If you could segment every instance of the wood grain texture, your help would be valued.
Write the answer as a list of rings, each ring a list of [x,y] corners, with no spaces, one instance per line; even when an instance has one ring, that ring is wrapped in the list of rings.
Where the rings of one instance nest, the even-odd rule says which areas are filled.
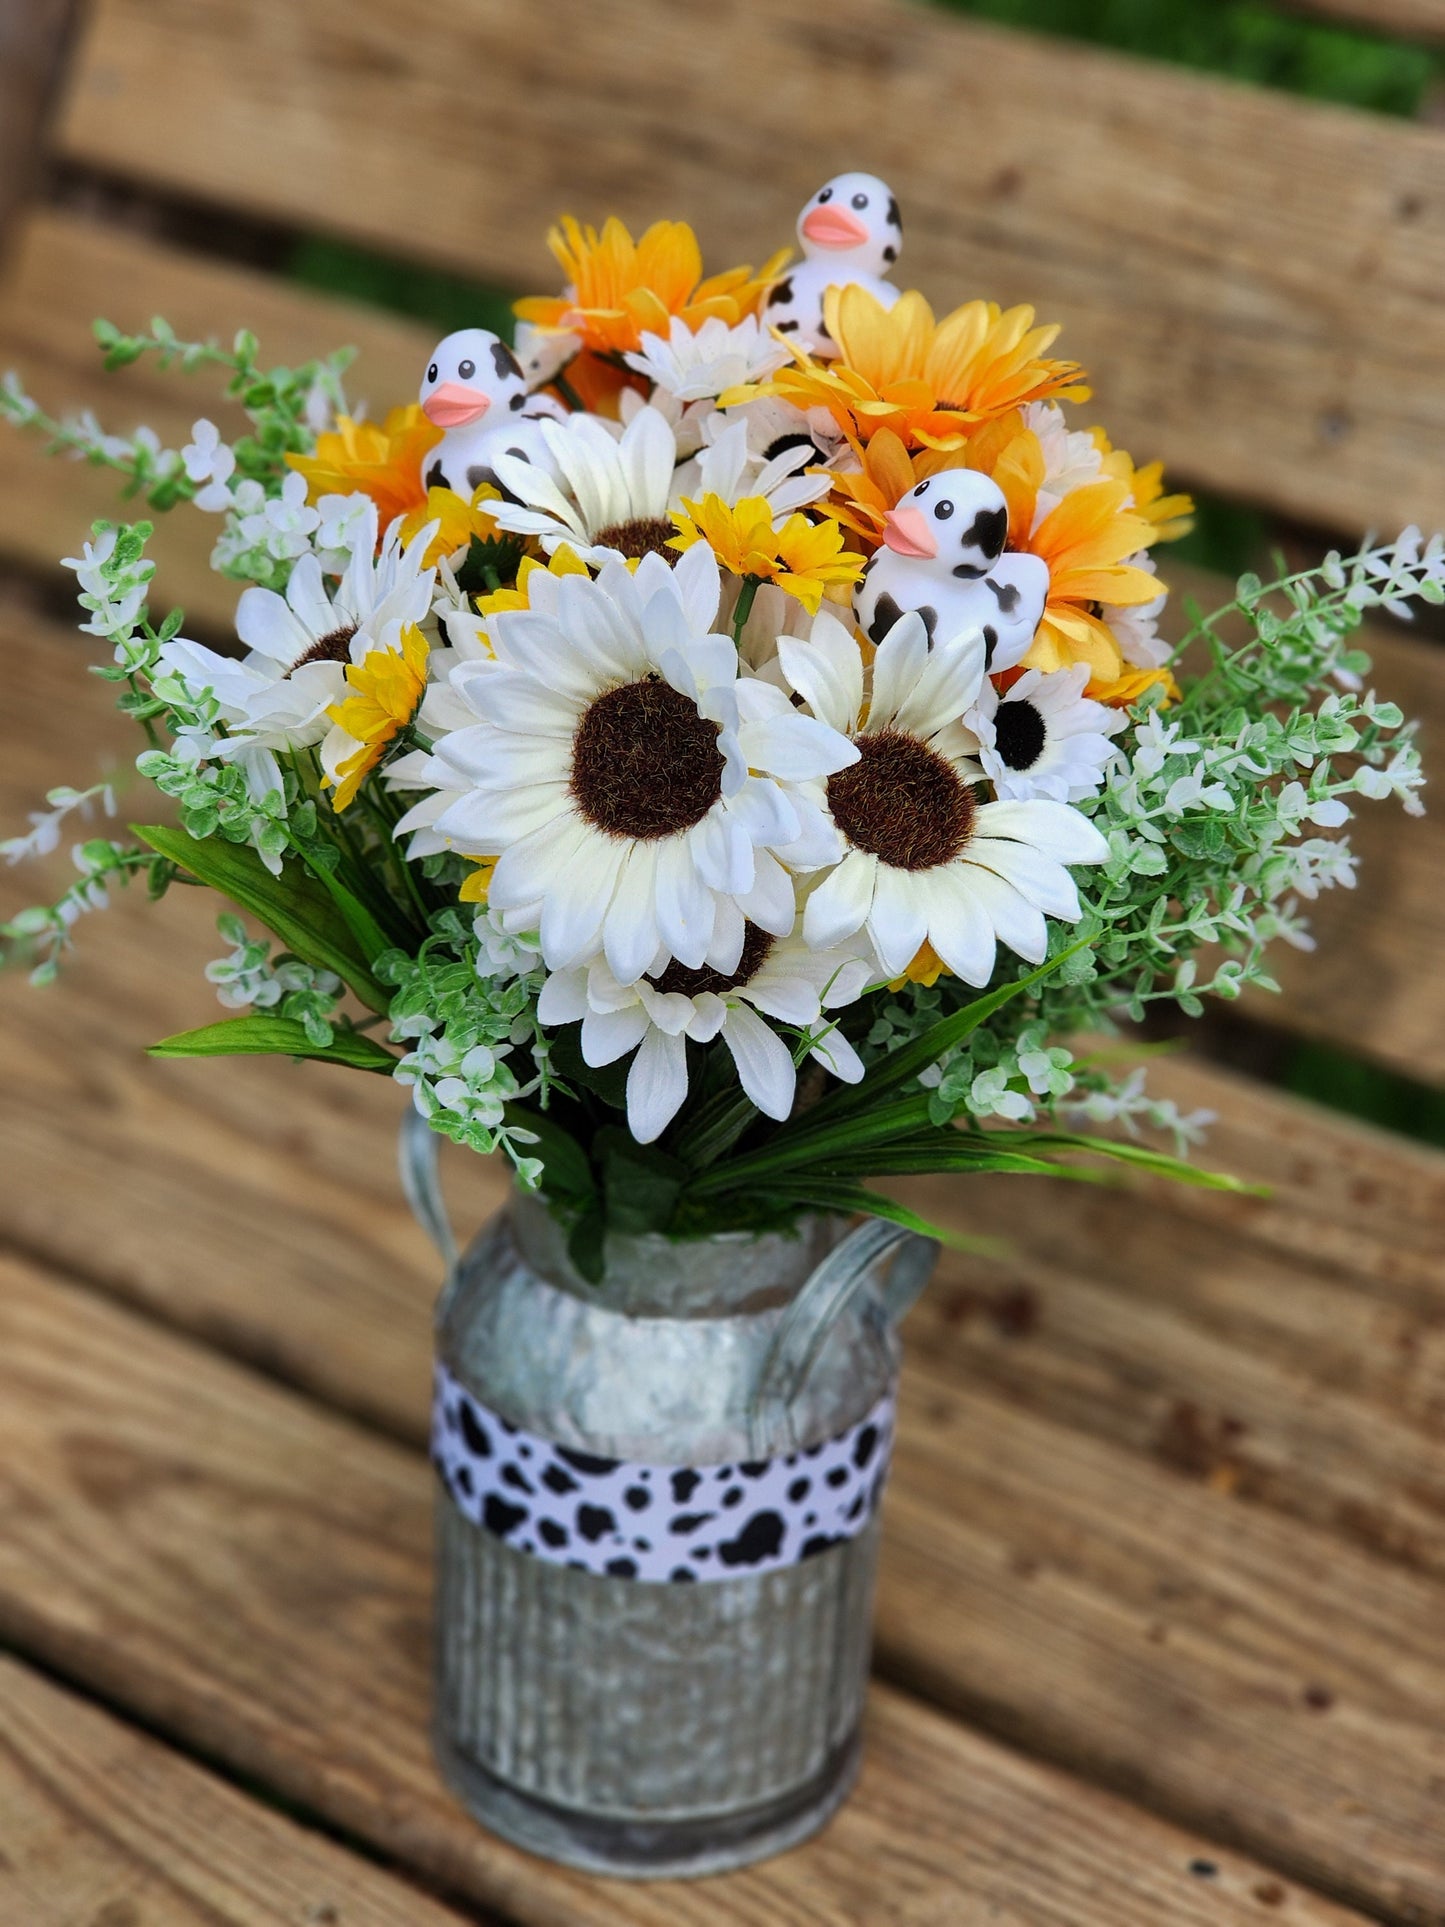
[[[1427,1711],[1445,1699],[1430,1658],[1445,1556],[1440,1439],[1445,1426],[1445,1284],[1439,1260],[1445,1161],[1203,1067],[1168,1065],[1157,1080],[1183,1103],[1223,1111],[1211,1157],[1278,1185],[1269,1203],[1165,1188],[1113,1193],[1003,1181],[915,1186],[925,1210],[1015,1243],[1007,1263],[950,1258],[915,1318],[915,1372],[891,1523],[880,1618],[888,1668],[1026,1743],[1265,1855],[1285,1807],[1291,1865],[1407,1914],[1434,1894],[1445,1845],[1432,1839],[1413,1794],[1437,1768]],[[85,954],[57,993],[0,984],[9,1078],[0,1105],[0,1161],[13,1181],[0,1211],[0,1236],[408,1440],[424,1436],[434,1266],[388,1178],[398,1097],[382,1083],[312,1067],[144,1062],[145,1040],[210,1013],[199,966],[215,950],[209,901],[187,892],[155,912],[130,901],[84,932]],[[453,1197],[467,1230],[501,1199],[498,1168],[457,1157]],[[1322,1720],[1301,1695],[1324,1685],[1350,1712]]]
[[[480,1832],[443,1794],[426,1750],[430,1472],[420,1454],[393,1446],[193,1346],[27,1268],[0,1260],[0,1472],[10,1524],[0,1549],[0,1633],[166,1730],[353,1832],[451,1890],[529,1922],[596,1927],[792,1927],[793,1923],[1015,1919],[1047,1927],[1148,1927],[1258,1920],[1258,1889],[1277,1883],[1295,1921],[1339,1924],[1358,1917],[1046,1768],[1030,1764],[885,1688],[873,1694],[870,1757],[857,1796],[818,1843],[730,1879],[679,1886],[592,1882],[514,1852]],[[1220,1868],[1211,1880],[1188,1871],[1203,1852]]]
[[[347,341],[361,348],[352,387],[379,412],[409,392],[430,342],[428,330],[119,232],[108,233],[78,216],[40,213],[31,223],[14,275],[0,293],[0,367],[19,366],[51,409],[89,408],[122,429],[147,419],[172,446],[187,439],[194,416],[207,410],[225,419],[205,381],[135,368],[113,377],[102,373],[88,325],[97,311],[135,328],[158,308],[185,334],[225,336],[246,320],[278,358],[293,362]],[[1312,910],[1320,947],[1310,954],[1279,947],[1274,960],[1286,995],[1258,1000],[1255,1013],[1269,1023],[1339,1043],[1409,1075],[1445,1083],[1445,1029],[1435,988],[1436,962],[1445,944],[1445,902],[1435,882],[1445,864],[1445,837],[1438,816],[1406,820],[1396,805],[1365,805],[1350,833],[1364,860],[1361,888],[1327,893]],[[112,475],[46,457],[39,445],[0,431],[0,542],[15,559],[61,580],[55,558],[75,551],[93,516],[121,513]],[[155,602],[186,607],[194,631],[229,634],[238,590],[207,567],[217,523],[184,507],[161,520],[152,549],[159,563]],[[1445,713],[1445,652],[1383,617],[1365,627],[1363,639],[1376,658],[1376,686],[1426,721],[1422,741],[1428,758]],[[1186,590],[1213,608],[1229,594],[1222,580],[1173,565],[1165,551],[1162,571],[1178,592],[1171,620],[1179,624]]]
[[[865,164],[892,182],[908,223],[900,276],[944,307],[973,294],[1030,303],[1065,326],[1065,346],[1094,372],[1100,416],[1122,442],[1201,483],[1347,528],[1445,519],[1438,447],[1445,410],[1445,330],[1437,297],[1445,267],[1445,204],[1438,191],[1445,137],[1436,131],[956,18],[899,0],[721,0],[702,25],[689,11],[650,9],[644,30],[629,0],[543,0],[519,23],[484,0],[430,0],[402,15],[375,0],[325,0],[300,10],[278,0],[199,9],[181,0],[99,0],[58,135],[68,157],[177,192],[530,289],[555,285],[543,233],[559,212],[692,219],[713,262],[760,258],[791,238],[798,206],[837,167]],[[139,119],[166,120],[167,140],[138,145],[126,131]],[[738,57],[766,84],[736,85]],[[175,115],[176,99],[204,103],[204,111]]]
[[[147,1736],[50,1683],[9,1657],[0,1657],[0,1917],[17,1927],[282,1927],[461,1927],[462,1917],[199,1768]]]

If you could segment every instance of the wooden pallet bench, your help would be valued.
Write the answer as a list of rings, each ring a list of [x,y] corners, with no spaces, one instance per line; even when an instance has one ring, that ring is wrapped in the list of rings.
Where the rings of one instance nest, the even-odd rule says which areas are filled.
[[[0,986],[0,1920],[17,1927],[446,1922],[1067,1927],[1445,1921],[1445,1159],[1194,1057],[1161,1062],[1157,1087],[1219,1114],[1209,1158],[1273,1186],[1263,1201],[1135,1185],[1107,1191],[997,1179],[913,1186],[925,1209],[1009,1243],[1001,1259],[950,1257],[910,1322],[902,1434],[886,1523],[869,1759],[857,1797],[821,1839],[758,1870],[692,1886],[625,1887],[561,1872],[491,1840],[443,1792],[426,1750],[430,1476],[423,1455],[435,1266],[391,1179],[397,1093],[316,1067],[148,1062],[147,1041],[212,1016],[213,902],[179,890],[158,911],[130,898],[95,923],[57,991]],[[909,212],[907,273],[944,301],[980,286],[1062,317],[1121,441],[1167,455],[1182,477],[1340,528],[1445,518],[1442,134],[993,30],[902,4],[724,1],[701,36],[684,12],[536,0],[524,40],[501,10],[97,0],[75,41],[51,138],[70,192],[26,215],[0,282],[0,366],[21,365],[46,400],[154,422],[172,442],[212,403],[176,378],[96,373],[90,316],[221,333],[246,321],[286,360],[351,339],[378,404],[410,393],[430,330],[308,292],[267,273],[106,212],[203,204],[276,233],[328,233],[505,285],[548,284],[539,235],[556,211],[688,214],[719,259],[787,227],[813,176],[854,157],[839,130],[855,112]],[[39,460],[11,439],[0,462],[0,671],[7,712],[0,822],[18,825],[46,787],[126,760],[134,746],[56,612],[53,563],[114,500],[102,474]],[[1285,960],[1290,1002],[1264,1014],[1426,1080],[1442,1081],[1440,830],[1379,809],[1360,824],[1365,886],[1321,907],[1322,954]],[[204,568],[211,530],[184,511],[162,532],[160,592],[224,634],[234,595]],[[1387,625],[1371,634],[1380,687],[1439,723],[1444,665],[1434,645]],[[502,1173],[458,1154],[445,1160],[457,1218],[473,1224],[502,1201]],[[722,113],[717,49],[732,46],[770,75]],[[1436,0],[1391,0],[1380,24],[1440,34]],[[0,871],[0,916],[35,883]]]

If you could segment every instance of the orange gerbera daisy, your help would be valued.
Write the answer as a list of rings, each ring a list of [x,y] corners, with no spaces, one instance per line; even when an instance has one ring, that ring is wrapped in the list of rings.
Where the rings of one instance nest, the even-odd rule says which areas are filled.
[[[882,538],[886,515],[916,483],[948,467],[960,466],[960,456],[954,452],[925,449],[911,453],[895,431],[885,428],[877,431],[867,443],[852,443],[860,467],[835,473],[831,495],[817,505],[819,509],[863,538],[871,550]]]
[[[307,479],[309,500],[314,503],[323,495],[357,493],[368,495],[377,505],[379,531],[383,534],[396,517],[426,505],[427,493],[422,481],[423,457],[442,440],[443,431],[428,420],[417,403],[390,410],[383,426],[338,415],[336,430],[319,434],[313,455],[287,454],[287,464]]]
[[[789,250],[779,251],[755,277],[748,266],[703,279],[700,248],[687,223],[658,221],[635,240],[621,221],[611,216],[600,232],[568,216],[549,232],[548,244],[568,281],[567,291],[559,297],[531,297],[514,304],[518,316],[542,328],[579,334],[585,347],[614,355],[639,348],[642,332],[667,334],[670,317],[678,316],[693,330],[713,315],[732,324],[755,311],[763,293],[787,259]]]
[[[976,299],[938,321],[922,293],[907,291],[890,310],[858,283],[830,289],[825,298],[825,321],[840,351],[838,360],[822,363],[795,349],[795,363],[780,370],[768,383],[724,394],[723,405],[760,393],[772,393],[803,408],[822,405],[850,438],[861,443],[887,428],[910,446],[957,450],[978,427],[1029,402],[1058,395],[1070,400],[1087,397],[1078,364],[1045,357],[1059,331],[1057,326],[1034,327],[1034,309],[1024,306],[1006,310]]]

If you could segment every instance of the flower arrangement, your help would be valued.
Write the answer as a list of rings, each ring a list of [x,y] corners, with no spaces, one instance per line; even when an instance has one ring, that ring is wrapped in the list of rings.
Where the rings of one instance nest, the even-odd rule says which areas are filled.
[[[1356,799],[1394,796],[1418,813],[1419,761],[1399,709],[1374,695],[1352,634],[1366,609],[1445,599],[1445,549],[1415,532],[1268,582],[1245,576],[1225,610],[1193,613],[1177,646],[1162,642],[1155,549],[1187,529],[1191,504],[1072,413],[1089,391],[1030,310],[970,301],[944,317],[891,280],[903,242],[898,203],[875,176],[839,175],[799,215],[800,258],[706,276],[689,228],[562,225],[550,236],[564,291],[519,303],[516,344],[470,328],[440,342],[410,403],[373,420],[346,410],[342,357],[267,371],[249,333],[227,348],[96,325],[108,367],[151,355],[184,371],[217,371],[251,431],[230,443],[205,419],[182,450],[49,417],[8,377],[0,413],[117,474],[156,511],[187,502],[220,521],[213,567],[240,583],[235,648],[206,648],[149,608],[151,523],[97,524],[73,568],[104,676],[147,737],[137,765],[180,819],[78,844],[76,884],[3,928],[5,946],[50,979],[81,915],[138,875],[158,897],[178,878],[218,890],[228,954],[208,971],[232,1017],[154,1046],[161,1056],[272,1052],[394,1077],[434,1129],[481,1152],[503,1151],[569,1227],[574,1261],[597,1276],[605,1228],[688,1234],[786,1223],[805,1210],[864,1211],[921,1224],[871,1182],[914,1172],[1070,1172],[1089,1154],[1192,1175],[1137,1134],[1157,1126],[1183,1150],[1199,1127],[1077,1042],[1168,1001],[1191,1013],[1268,979],[1267,945],[1310,943],[1299,904],[1355,877],[1342,827]],[[71,813],[115,810],[104,787],[56,791],[7,859],[53,850]]]

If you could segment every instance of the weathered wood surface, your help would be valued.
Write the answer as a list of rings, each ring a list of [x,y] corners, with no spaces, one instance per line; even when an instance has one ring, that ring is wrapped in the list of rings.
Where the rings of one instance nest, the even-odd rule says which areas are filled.
[[[199,1768],[154,1740],[51,1684],[9,1657],[0,1657],[0,1917],[15,1927],[314,1927],[462,1927],[460,1916]]]
[[[509,1850],[475,1828],[442,1792],[426,1751],[429,1470],[420,1454],[388,1444],[227,1362],[26,1267],[0,1260],[0,1459],[11,1525],[0,1548],[0,1634],[179,1738],[363,1838],[447,1888],[533,1923],[685,1927],[690,1923],[936,1922],[995,1918],[1052,1927],[1141,1927],[1257,1919],[1265,1889],[1301,1923],[1358,1918],[1248,1863],[1008,1752],[886,1688],[873,1693],[870,1758],[857,1796],[819,1843],[724,1882],[636,1887],[587,1881]],[[1202,1854],[1220,1869],[1213,1879],[1189,1872]]]
[[[184,334],[225,337],[244,321],[254,324],[277,359],[294,361],[348,341],[362,348],[353,386],[378,412],[409,393],[430,341],[424,329],[128,235],[104,232],[76,216],[42,213],[33,220],[9,287],[0,290],[0,367],[17,365],[52,409],[92,407],[107,423],[125,428],[147,419],[170,445],[181,445],[198,413],[227,419],[206,381],[139,368],[105,376],[88,329],[93,312],[139,328],[157,308]],[[1321,941],[1313,954],[1279,948],[1274,959],[1286,996],[1259,1000],[1256,1014],[1289,1029],[1329,1039],[1415,1077],[1445,1082],[1445,1034],[1434,984],[1436,961],[1445,943],[1445,902],[1435,883],[1445,861],[1439,817],[1404,820],[1397,805],[1363,805],[1351,834],[1364,859],[1361,889],[1328,893],[1311,910]],[[111,474],[45,458],[40,447],[0,429],[0,541],[15,558],[59,577],[55,557],[76,552],[93,516],[122,513]],[[155,541],[157,606],[180,602],[202,632],[229,633],[238,589],[207,568],[217,523],[184,507],[162,520]],[[1426,719],[1426,753],[1445,710],[1445,652],[1384,617],[1367,626],[1364,638],[1376,657],[1378,688]],[[1221,580],[1173,567],[1166,552],[1163,573],[1212,608],[1229,593]],[[1172,619],[1182,621],[1182,596]]]
[[[1281,1838],[1291,1867],[1408,1917],[1445,1902],[1445,1851],[1418,1796],[1440,1769],[1436,1624],[1445,1551],[1439,1441],[1445,1422],[1445,1284],[1439,1265],[1445,1162],[1205,1068],[1165,1065],[1159,1081],[1184,1103],[1223,1110],[1213,1160],[1278,1183],[1270,1203],[1167,1189],[1101,1193],[1004,1181],[918,1187],[928,1210],[1016,1242],[1007,1263],[950,1258],[916,1317],[915,1368],[892,1514],[879,1624],[888,1669],[1016,1738],[1265,1856]],[[201,975],[214,905],[185,892],[156,912],[129,902],[83,933],[83,957],[59,992],[0,986],[10,1076],[0,1106],[0,1159],[14,1179],[0,1222],[10,1242],[411,1441],[424,1435],[433,1264],[387,1179],[398,1099],[384,1084],[308,1066],[146,1063],[137,1048],[152,1036],[213,1014]],[[457,1213],[469,1226],[501,1197],[501,1173],[458,1159]]]
[[[0,262],[8,255],[17,214],[36,179],[47,115],[76,11],[73,0],[4,0],[0,7]]]
[[[1445,519],[1445,487],[1437,457],[1445,406],[1445,335],[1437,295],[1445,270],[1445,204],[1436,192],[1445,144],[1440,132],[989,26],[896,0],[722,0],[701,32],[690,12],[652,10],[644,33],[628,0],[545,0],[526,15],[439,0],[408,10],[336,0],[299,10],[279,0],[198,9],[182,0],[98,0],[58,133],[66,156],[167,190],[527,288],[556,284],[542,235],[560,210],[646,222],[664,213],[695,221],[712,262],[759,258],[791,237],[798,206],[830,171],[865,160],[898,191],[909,227],[900,275],[944,305],[981,292],[1064,321],[1067,347],[1094,372],[1101,414],[1119,437],[1201,483],[1347,528]],[[724,47],[769,81],[750,88],[718,65]],[[165,141],[134,142],[135,123],[167,125]],[[207,103],[206,113],[170,115],[176,96]]]

